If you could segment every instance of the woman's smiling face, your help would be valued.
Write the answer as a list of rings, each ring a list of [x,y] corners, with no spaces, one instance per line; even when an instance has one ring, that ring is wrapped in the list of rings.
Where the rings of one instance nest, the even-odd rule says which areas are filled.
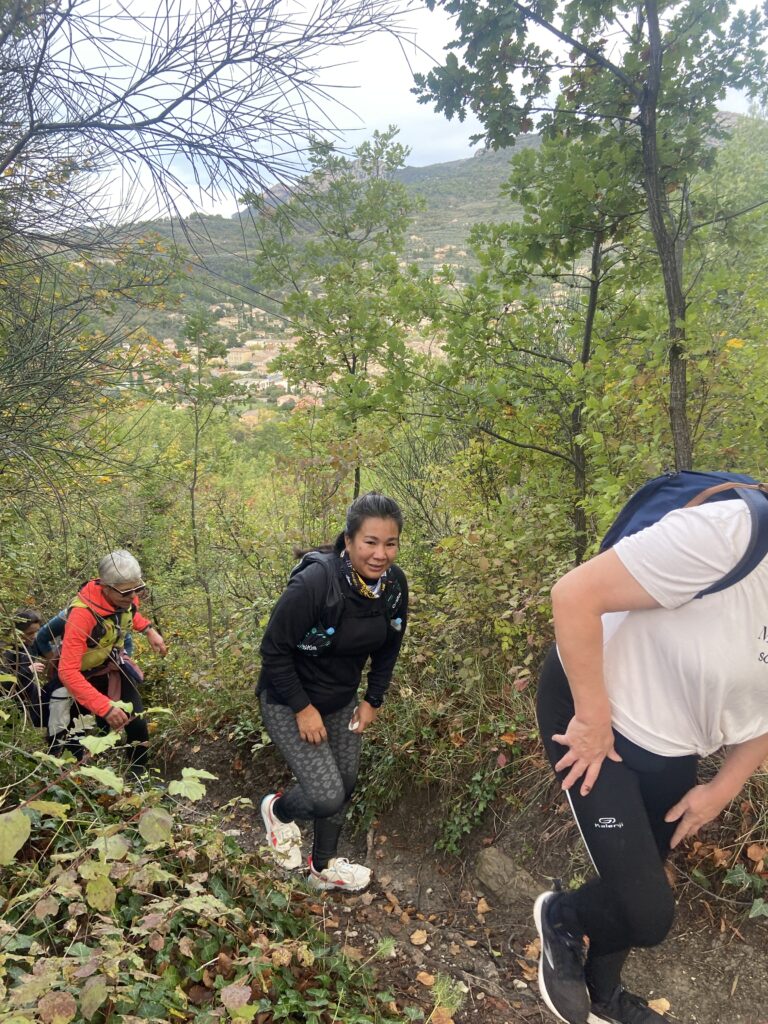
[[[376,580],[389,568],[396,559],[399,549],[399,530],[396,521],[390,518],[366,517],[353,538],[345,533],[345,545],[353,567],[357,573],[365,579]]]

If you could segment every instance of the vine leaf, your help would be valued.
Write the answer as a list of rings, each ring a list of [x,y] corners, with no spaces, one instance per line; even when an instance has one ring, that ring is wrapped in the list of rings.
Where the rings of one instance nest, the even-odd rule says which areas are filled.
[[[168,788],[169,794],[181,796],[194,801],[202,799],[206,791],[206,787],[198,780],[202,779],[215,780],[219,778],[206,770],[189,768],[182,768],[182,779],[170,781]]]
[[[153,846],[163,845],[171,839],[173,823],[173,818],[169,813],[161,808],[156,807],[148,810],[141,816],[138,826],[140,834],[147,844]]]
[[[125,837],[119,834],[107,836],[99,836],[93,844],[91,848],[97,851],[100,858],[104,861],[118,861],[123,859],[130,851],[130,845]]]
[[[120,732],[110,731],[108,734],[99,736],[80,736],[79,743],[93,755],[95,755],[113,747],[120,741],[121,737]]]
[[[41,800],[31,800],[25,805],[31,809],[37,811],[42,815],[52,817],[57,817],[62,820],[66,820],[70,809],[69,805],[53,801]]]
[[[123,780],[118,777],[115,773],[108,769],[100,768],[88,765],[78,769],[79,774],[92,778],[108,788],[112,789],[118,793],[122,793],[124,788]]]
[[[112,910],[115,905],[117,892],[114,885],[107,877],[100,875],[89,880],[86,886],[86,899],[89,905],[98,911],[105,912]]]
[[[108,993],[107,985],[105,979],[100,976],[95,976],[88,979],[85,984],[80,999],[80,1007],[82,1014],[87,1020],[91,1020],[94,1015],[106,1000]]]
[[[31,830],[31,820],[18,808],[10,812],[0,815],[0,864],[7,865],[12,863],[16,855],[29,837]]]

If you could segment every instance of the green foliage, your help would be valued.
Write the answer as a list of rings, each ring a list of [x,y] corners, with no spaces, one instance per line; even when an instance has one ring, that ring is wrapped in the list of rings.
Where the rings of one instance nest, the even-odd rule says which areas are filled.
[[[55,793],[58,803],[33,799],[8,816],[25,821],[26,839],[6,820],[0,820],[0,847],[12,836],[17,858],[8,861],[0,885],[4,921],[0,930],[0,1020],[56,1019],[80,1023],[130,1013],[134,1020],[183,1019],[205,1021],[224,1008],[233,1019],[249,1020],[268,1009],[275,1019],[319,1021],[325,1012],[356,1024],[395,1024],[374,992],[374,977],[368,964],[352,964],[313,927],[289,885],[272,876],[257,858],[247,855],[212,823],[204,826],[184,824],[182,810],[172,803],[160,807],[157,789],[117,796],[87,780],[84,770],[64,780],[57,765],[46,762],[36,769],[33,782]]]
[[[382,411],[386,374],[408,364],[407,332],[426,316],[434,291],[415,266],[403,265],[405,232],[416,204],[403,185],[393,180],[394,173],[403,163],[407,152],[395,139],[398,130],[392,128],[357,147],[353,159],[338,154],[331,144],[316,141],[311,152],[312,173],[288,201],[275,204],[262,197],[247,197],[258,209],[259,252],[254,261],[254,277],[258,287],[277,289],[281,310],[297,340],[273,361],[272,368],[282,371],[293,385],[311,385],[325,395],[325,412],[333,416],[339,443],[352,446],[355,471],[355,494],[359,492],[360,468],[362,464],[361,421]]]
[[[618,182],[620,218],[639,208],[632,191],[642,198],[646,229],[652,238],[667,312],[666,351],[669,365],[668,408],[676,468],[690,468],[693,456],[690,411],[687,404],[688,350],[686,332],[689,298],[685,259],[700,226],[689,197],[693,177],[716,160],[712,140],[725,134],[716,106],[728,86],[742,88],[754,96],[765,95],[765,11],[735,12],[730,0],[713,4],[700,0],[673,3],[662,10],[639,3],[627,6],[601,0],[553,4],[543,11],[493,2],[483,8],[465,0],[442,0],[441,5],[456,18],[459,34],[452,46],[463,50],[463,63],[451,49],[444,65],[416,78],[416,90],[422,102],[433,101],[448,117],[463,116],[469,107],[480,117],[487,140],[495,147],[512,145],[519,133],[529,131],[537,114],[546,139],[578,141],[586,154],[603,157],[588,170],[572,167],[569,191],[575,196],[585,189],[600,196]],[[538,241],[532,253],[537,260],[543,252]]]

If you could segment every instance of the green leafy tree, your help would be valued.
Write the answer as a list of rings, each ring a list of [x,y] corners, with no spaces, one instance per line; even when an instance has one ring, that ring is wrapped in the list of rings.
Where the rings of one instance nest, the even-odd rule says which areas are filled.
[[[328,142],[315,142],[311,154],[312,172],[285,203],[266,197],[248,197],[262,215],[259,221],[260,250],[253,273],[259,287],[275,291],[282,301],[281,311],[296,339],[271,365],[295,385],[310,385],[324,394],[328,410],[336,416],[340,439],[360,439],[362,419],[380,413],[384,404],[384,372],[402,365],[408,356],[407,339],[426,311],[430,287],[414,266],[404,265],[405,233],[418,202],[392,176],[403,165],[409,151],[396,141],[397,129],[391,127],[356,148],[352,157],[342,155]],[[354,471],[354,497],[360,492],[361,456],[356,457]]]
[[[688,408],[686,317],[688,302],[684,255],[699,222],[690,197],[691,176],[714,159],[713,139],[724,132],[716,110],[728,87],[744,89],[754,95],[764,92],[766,16],[759,10],[737,11],[731,0],[688,0],[663,4],[653,0],[622,5],[606,0],[576,0],[535,5],[495,0],[481,6],[470,0],[430,0],[456,17],[459,33],[453,47],[463,50],[463,60],[451,49],[444,65],[416,78],[416,89],[422,102],[432,102],[449,117],[464,117],[469,108],[480,117],[488,142],[495,147],[511,145],[521,132],[531,131],[537,119],[545,136],[579,138],[585,146],[606,135],[625,153],[627,173],[643,195],[666,298],[669,383],[669,418],[678,469],[691,465],[693,454]]]
[[[120,350],[131,345],[136,313],[146,307],[143,297],[173,274],[173,253],[164,267],[131,232],[113,225],[153,211],[176,214],[180,205],[199,205],[201,195],[220,197],[298,175],[300,140],[326,125],[321,88],[326,53],[333,44],[361,42],[377,29],[397,29],[397,7],[389,0],[332,0],[312,9],[275,10],[273,0],[218,0],[199,6],[173,0],[142,13],[113,0],[17,0],[0,5],[0,378],[0,470],[11,460],[30,470],[36,459],[52,477],[82,436],[77,425],[92,410],[95,389],[129,379],[134,363]],[[87,273],[93,280],[90,299],[82,281]]]
[[[192,424],[191,450],[189,454],[190,472],[187,486],[189,501],[189,527],[192,549],[192,559],[196,581],[205,596],[208,641],[211,657],[215,658],[217,650],[213,590],[211,584],[209,560],[204,542],[204,525],[200,508],[200,490],[204,456],[203,445],[206,434],[216,413],[239,394],[238,386],[225,375],[217,375],[210,366],[210,360],[226,355],[226,346],[213,333],[213,319],[207,311],[199,311],[187,316],[184,333],[187,344],[180,346],[179,354],[190,359],[172,377],[176,399],[180,399],[189,410]]]

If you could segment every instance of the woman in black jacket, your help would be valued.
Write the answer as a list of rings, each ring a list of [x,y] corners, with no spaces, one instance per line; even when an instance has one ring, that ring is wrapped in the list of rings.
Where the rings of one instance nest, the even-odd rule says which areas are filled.
[[[407,623],[408,591],[405,575],[395,564],[404,517],[395,501],[374,491],[358,497],[348,509],[345,528],[330,552],[305,555],[273,610],[261,644],[262,668],[258,686],[264,727],[285,758],[297,781],[286,793],[265,795],[260,807],[271,852],[281,866],[291,869],[301,866],[300,832],[295,820],[312,820],[315,826],[308,882],[318,889],[362,890],[370,883],[370,869],[337,856],[338,841],[358,774],[362,733],[374,722],[388,689]],[[358,703],[357,693],[365,665],[370,660],[365,697]]]

